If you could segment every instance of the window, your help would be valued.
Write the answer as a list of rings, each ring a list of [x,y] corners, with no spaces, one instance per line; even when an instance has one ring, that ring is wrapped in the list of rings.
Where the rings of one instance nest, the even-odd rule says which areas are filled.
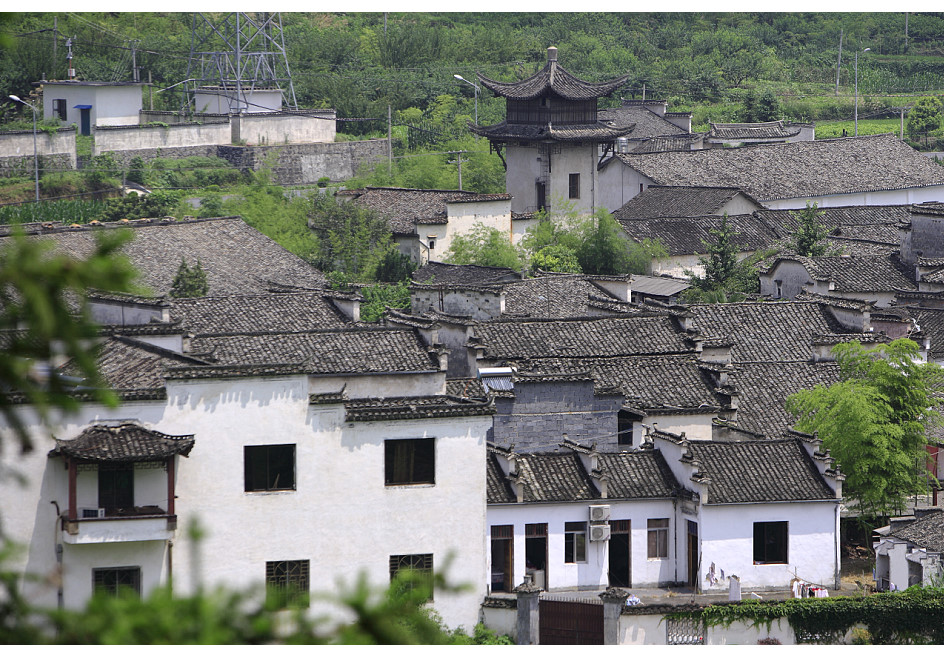
[[[755,522],[753,526],[754,534],[754,552],[753,560],[754,564],[787,564],[788,526],[786,521],[779,522]]]
[[[256,491],[295,490],[295,445],[291,444],[278,445],[244,446],[245,492]]]
[[[565,522],[565,529],[564,540],[565,554],[564,563],[575,563],[586,562],[586,522]]]
[[[428,238],[428,242],[429,250],[431,250],[435,249],[437,235],[429,235]]]
[[[668,558],[668,534],[669,522],[668,518],[647,519],[648,533],[648,541],[647,558],[654,559]]]
[[[401,587],[409,591],[419,588],[425,588],[429,594],[428,600],[433,601],[433,554],[413,554],[411,555],[391,555],[389,559],[390,582],[393,582],[401,572],[408,572],[408,575],[402,575]]]
[[[58,117],[62,121],[67,121],[67,110],[66,99],[53,99],[53,114]]]
[[[114,515],[121,511],[133,512],[134,504],[134,472],[132,463],[100,463],[98,469],[98,507],[106,509],[106,515]]]
[[[419,439],[385,440],[385,485],[435,484],[435,465],[434,438]]]
[[[131,592],[140,595],[140,567],[119,567],[115,568],[93,568],[93,592],[98,593],[106,593],[112,595],[117,595],[123,592]]]
[[[580,196],[580,173],[570,173],[569,176],[569,199],[578,199]]]
[[[279,608],[298,607],[307,607],[309,603],[309,560],[285,560],[283,561],[266,561],[266,589],[268,602]]]

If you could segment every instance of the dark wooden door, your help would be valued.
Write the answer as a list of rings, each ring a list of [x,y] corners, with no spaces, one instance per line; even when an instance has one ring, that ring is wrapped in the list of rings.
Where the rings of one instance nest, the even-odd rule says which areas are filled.
[[[84,136],[88,136],[91,134],[90,123],[90,109],[86,108],[80,108],[80,134]]]
[[[628,588],[632,586],[631,577],[631,520],[612,520],[610,524],[611,532],[608,549],[609,559],[609,586]]]
[[[603,619],[603,602],[543,599],[539,603],[539,645],[602,645],[604,628]]]
[[[491,588],[493,592],[510,592],[514,589],[513,568],[514,563],[513,558],[513,525],[496,525],[491,527]]]
[[[688,541],[687,545],[688,549],[687,553],[688,557],[688,585],[693,587],[697,586],[698,580],[699,557],[698,546],[698,534],[697,523],[692,521],[687,521],[688,534],[687,532]]]

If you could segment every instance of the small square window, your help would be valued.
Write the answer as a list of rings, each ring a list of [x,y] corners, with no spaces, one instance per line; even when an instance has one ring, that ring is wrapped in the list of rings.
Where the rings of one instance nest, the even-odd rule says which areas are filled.
[[[134,471],[132,463],[101,463],[98,467],[98,507],[106,509],[106,515],[110,516],[118,514],[123,511],[128,512],[134,511]]]
[[[777,522],[757,522],[753,523],[754,537],[754,543],[753,560],[754,564],[786,564],[788,560],[788,524],[785,520]]]
[[[295,445],[290,443],[285,445],[244,446],[244,479],[246,492],[261,491],[295,490]]]
[[[415,554],[411,555],[391,555],[389,559],[390,582],[394,582],[401,572],[409,572],[404,575],[400,585],[406,590],[411,591],[418,588],[425,588],[428,592],[428,602],[433,600],[433,554]]]
[[[67,99],[53,99],[53,114],[57,117],[62,121],[67,121]]]
[[[569,176],[569,199],[578,199],[580,196],[580,173],[570,173]]]
[[[565,522],[565,532],[564,536],[565,554],[564,563],[579,563],[586,562],[586,522]]]
[[[424,439],[411,439],[385,440],[385,485],[435,484],[435,440],[431,438]]]
[[[266,589],[268,602],[278,608],[304,608],[309,606],[309,560],[287,560],[283,561],[266,561]]]
[[[650,559],[657,559],[668,558],[668,540],[669,518],[657,518],[647,520],[648,534],[647,541],[647,557]]]
[[[93,568],[93,593],[104,593],[115,596],[124,593],[132,593],[140,595],[140,567],[118,567],[114,568]]]

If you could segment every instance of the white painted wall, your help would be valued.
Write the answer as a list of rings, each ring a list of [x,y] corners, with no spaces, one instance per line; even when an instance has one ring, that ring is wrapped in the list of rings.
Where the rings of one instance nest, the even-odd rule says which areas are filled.
[[[80,124],[80,110],[74,108],[75,105],[91,105],[90,118],[92,126],[138,125],[139,113],[142,108],[142,84],[132,85],[101,85],[59,84],[48,82],[43,84],[43,117],[48,118],[53,117],[53,99],[66,99],[67,117],[65,124]]]
[[[537,210],[537,204],[535,183],[542,176],[541,158],[541,151],[536,145],[527,147],[509,144],[505,150],[506,170],[506,191],[513,196],[511,207],[512,211],[516,213],[531,212]],[[546,200],[552,201],[549,195]]]
[[[771,200],[758,200],[768,209],[805,209],[807,202],[816,202],[819,208],[855,205],[894,205],[918,203],[929,201],[944,201],[944,185],[930,185],[930,186],[892,190],[884,190],[856,193]]]
[[[35,151],[40,157],[58,154],[65,154],[72,168],[76,167],[76,130],[70,129],[50,134],[37,129],[35,144]],[[0,132],[0,158],[17,157],[29,157],[29,171],[33,172],[32,157],[34,153],[34,137],[32,129],[23,131]]]
[[[647,432],[644,426],[657,426],[658,430],[675,434],[685,433],[688,439],[708,440],[712,439],[712,421],[715,416],[714,412],[709,414],[667,414],[649,415],[639,422],[633,422],[632,444],[634,448],[639,448]]]
[[[336,134],[336,112],[332,110],[315,110],[300,114],[280,114],[268,113],[264,114],[248,113],[231,117],[234,139],[245,140],[248,145],[267,144],[271,145],[293,143],[334,142]]]
[[[599,185],[599,205],[612,212],[618,209],[641,192],[640,185],[644,189],[653,184],[652,180],[625,165],[615,157],[598,173]]]
[[[95,135],[94,156],[109,151],[182,147],[209,145],[231,144],[231,129],[229,123],[213,123],[211,124],[190,124],[162,126],[137,126],[97,131]]]
[[[277,89],[255,90],[243,90],[242,94],[237,95],[235,91],[225,91],[221,89],[202,89],[195,92],[194,97],[196,113],[226,114],[242,112],[249,113],[257,113],[278,111],[282,110],[282,98],[281,91]]]
[[[525,524],[548,523],[548,562],[546,580],[548,590],[575,588],[600,589],[608,587],[608,542],[588,542],[586,563],[564,563],[564,534],[565,522],[589,521],[589,504],[606,504],[611,506],[611,520],[631,519],[631,574],[633,587],[655,586],[685,579],[677,569],[674,554],[676,525],[671,522],[676,516],[674,502],[666,500],[619,501],[608,499],[575,503],[545,503],[493,504],[488,506],[489,557],[489,575],[491,571],[490,540],[491,526],[514,524],[514,569],[512,582],[516,585],[524,581],[525,569]],[[665,559],[647,559],[647,520],[651,518],[669,518],[669,557]]]

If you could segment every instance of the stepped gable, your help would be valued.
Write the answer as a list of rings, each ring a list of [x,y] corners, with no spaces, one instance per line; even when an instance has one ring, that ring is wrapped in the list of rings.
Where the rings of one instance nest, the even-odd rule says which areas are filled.
[[[490,449],[487,454],[486,461],[486,499],[488,504],[507,503],[516,503],[517,499],[516,495],[507,477],[504,473],[493,450]]]
[[[687,454],[683,461],[697,463],[698,471],[692,480],[708,479],[708,504],[831,500],[836,498],[836,494],[827,484],[798,438],[777,440],[725,441],[691,441],[686,444]]]
[[[711,215],[698,217],[663,217],[656,219],[619,220],[624,232],[634,241],[641,242],[646,239],[657,240],[665,247],[669,255],[679,255],[702,254],[706,251],[705,243],[714,240],[711,231],[721,228],[722,216]],[[766,248],[778,240],[780,236],[770,230],[768,226],[750,214],[728,216],[729,225],[736,233],[734,240],[741,251],[753,251]]]
[[[617,220],[634,220],[660,218],[689,218],[719,215],[722,207],[740,193],[753,200],[740,189],[727,187],[671,186],[652,185],[612,213]]]
[[[643,313],[633,316],[573,318],[556,320],[502,320],[479,324],[475,327],[473,343],[482,344],[485,360],[517,360],[544,357],[601,357],[629,355],[686,353],[691,351],[693,344],[689,336],[678,328],[675,320],[667,314]]]
[[[645,154],[618,154],[614,157],[659,185],[725,187],[738,187],[760,201],[910,188],[944,184],[944,169],[890,134],[860,137],[773,144],[762,144],[729,149],[709,149],[693,151],[676,151]]]
[[[419,268],[412,274],[411,279],[413,283],[433,286],[446,285],[485,285],[498,284],[521,279],[521,274],[511,268],[473,265],[456,265],[433,261],[429,261],[426,265]]]
[[[815,335],[847,333],[833,318],[826,306],[816,302],[774,301],[715,304],[695,304],[688,308],[693,315],[695,328],[705,337],[722,338],[732,343],[732,361],[736,363],[747,362],[759,362],[808,361],[812,355],[812,340]]]
[[[135,423],[123,423],[115,426],[107,425],[94,425],[87,428],[77,437],[71,440],[55,439],[56,447],[48,453],[49,457],[64,456],[97,462],[142,462],[165,459],[178,455],[188,456],[194,444],[194,435],[169,435],[145,428]]]
[[[206,274],[210,295],[266,293],[273,283],[321,289],[327,285],[322,273],[237,217],[178,220],[171,219],[151,219],[93,225],[67,226],[27,225],[27,233],[54,241],[57,251],[79,258],[86,258],[94,251],[97,231],[124,228],[132,229],[133,240],[121,249],[141,276],[137,281],[157,296],[166,295],[170,290],[182,259],[192,266],[199,262]],[[10,233],[9,226],[0,229],[0,246],[6,241]]]
[[[422,222],[445,223],[447,218],[447,202],[458,201],[476,201],[510,197],[506,195],[484,195],[458,190],[422,189],[390,187],[368,187],[361,189],[339,191],[336,195],[339,199],[349,199],[359,205],[377,212],[387,218],[392,232],[401,235],[411,235],[415,233],[415,223]]]
[[[327,330],[293,333],[261,333],[224,336],[196,337],[191,341],[192,353],[222,366],[263,365],[301,365],[305,372],[312,374],[331,374],[413,372],[427,372],[439,370],[438,362],[413,330],[358,328],[354,329]]]
[[[944,552],[944,510],[939,509],[927,511],[915,521],[891,531],[886,535],[903,540],[931,552]]]
[[[788,396],[804,389],[811,389],[818,385],[829,386],[840,381],[839,366],[834,362],[821,362],[815,363],[807,361],[779,362],[736,363],[729,382],[738,392],[737,426],[746,430],[772,437],[781,435],[785,429],[793,426],[796,420],[786,409],[785,404]]]
[[[623,406],[647,412],[693,410],[708,411],[724,407],[725,401],[718,392],[709,373],[702,369],[695,353],[676,355],[603,357],[558,357],[531,359],[513,363],[523,372],[547,374],[564,373],[589,373],[595,382],[597,388],[614,388],[624,396]]]
[[[798,135],[801,127],[792,123],[778,120],[769,122],[749,123],[710,123],[708,138],[712,139],[736,141],[759,139],[784,139]]]
[[[168,368],[204,365],[208,363],[193,356],[184,355],[125,336],[113,335],[104,338],[97,346],[96,363],[105,383],[122,398],[131,398],[135,399],[152,398],[160,399],[165,397],[164,389],[165,383],[163,374]],[[81,373],[70,360],[59,369],[63,375],[76,377]]]
[[[330,301],[331,290],[306,292],[253,294],[249,295],[213,296],[198,298],[179,298],[169,300],[171,318],[195,336],[264,332],[293,332],[345,327],[353,324]]]

